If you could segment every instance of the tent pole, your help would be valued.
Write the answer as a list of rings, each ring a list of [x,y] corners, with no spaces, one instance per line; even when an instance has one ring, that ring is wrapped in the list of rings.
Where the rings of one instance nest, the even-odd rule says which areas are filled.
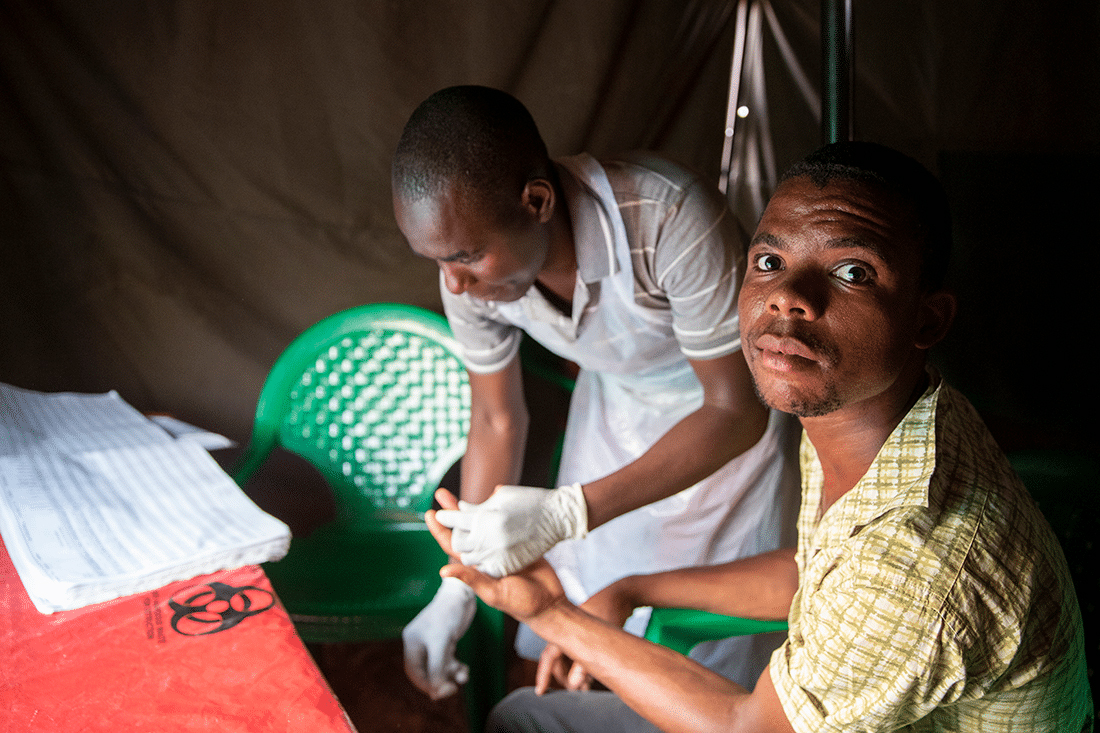
[[[853,139],[852,109],[853,105],[852,94],[854,62],[854,39],[852,27],[852,0],[821,0],[821,39],[823,56],[822,99],[822,136],[824,144]]]
[[[734,135],[736,127],[739,90],[742,75],[747,32],[747,18],[748,0],[739,0],[735,20],[736,33],[732,58],[727,110],[719,185],[719,189],[724,195],[727,191],[730,178],[733,172],[731,168],[733,153]]]

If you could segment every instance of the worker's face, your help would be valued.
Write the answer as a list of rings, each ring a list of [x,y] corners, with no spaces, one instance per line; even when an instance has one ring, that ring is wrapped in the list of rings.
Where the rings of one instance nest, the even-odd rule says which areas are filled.
[[[552,190],[545,181],[535,181],[528,185],[509,224],[503,224],[461,187],[450,184],[440,195],[408,202],[395,195],[394,208],[398,226],[416,254],[436,261],[442,272],[446,288],[454,294],[468,293],[475,298],[487,301],[510,302],[522,297],[533,284],[546,260],[549,244],[547,223],[553,199]]]
[[[746,275],[739,299],[744,351],[760,396],[773,408],[805,417],[820,416],[887,393],[923,354],[947,328],[935,319],[950,321],[954,306],[929,300],[946,294],[927,295],[920,290],[921,252],[910,208],[864,183],[836,179],[820,189],[806,176],[784,181],[768,204],[750,245]]]

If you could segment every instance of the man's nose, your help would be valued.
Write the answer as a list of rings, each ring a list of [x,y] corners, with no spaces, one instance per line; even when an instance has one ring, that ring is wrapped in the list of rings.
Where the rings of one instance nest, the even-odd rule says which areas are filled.
[[[438,263],[443,273],[445,284],[449,292],[456,295],[460,295],[466,291],[474,281],[474,280],[465,269],[453,263]]]
[[[825,309],[827,298],[827,281],[810,273],[793,271],[776,281],[766,300],[767,309],[775,315],[800,318],[804,320],[816,320]]]

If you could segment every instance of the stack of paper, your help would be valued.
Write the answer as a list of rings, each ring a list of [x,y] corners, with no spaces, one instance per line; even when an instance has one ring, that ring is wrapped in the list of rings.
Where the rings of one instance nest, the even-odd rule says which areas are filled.
[[[229,568],[279,559],[288,551],[290,532],[286,525],[258,508],[195,440],[177,440],[111,392],[101,395],[40,393],[0,384],[0,531],[14,565],[35,606],[43,613],[67,610],[157,588],[174,581]]]

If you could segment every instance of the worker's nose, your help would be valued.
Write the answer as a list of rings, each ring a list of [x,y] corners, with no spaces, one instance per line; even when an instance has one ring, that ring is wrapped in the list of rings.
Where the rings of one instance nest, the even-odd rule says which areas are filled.
[[[769,311],[776,315],[812,321],[820,317],[826,306],[828,285],[824,278],[809,272],[788,271],[784,276],[773,281],[773,286],[766,297],[766,304]]]
[[[471,285],[475,280],[465,268],[460,267],[453,263],[440,263],[440,267],[443,273],[445,284],[449,292],[456,295],[460,295],[468,290]]]

